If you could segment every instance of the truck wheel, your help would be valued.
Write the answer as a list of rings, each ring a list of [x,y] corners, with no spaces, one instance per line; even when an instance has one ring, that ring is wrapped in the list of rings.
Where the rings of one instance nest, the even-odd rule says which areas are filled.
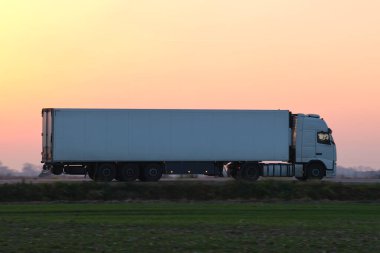
[[[108,163],[102,163],[104,164],[100,164],[95,170],[94,179],[96,181],[102,181],[107,182],[111,181],[115,178],[116,174],[116,169],[114,164]]]
[[[61,165],[53,165],[51,168],[51,173],[55,175],[61,175],[63,172],[63,166]]]
[[[240,168],[240,164],[236,163],[231,163],[227,165],[227,175],[233,177],[234,179],[238,179],[238,172]]]
[[[87,165],[86,168],[87,170],[87,174],[90,179],[94,180],[95,178],[95,169],[93,165]]]
[[[243,165],[237,174],[237,178],[242,180],[249,181],[255,181],[259,178],[260,174],[260,167],[258,164],[252,163],[248,163],[244,165]]]
[[[95,180],[95,172],[93,169],[92,171],[88,171],[88,175],[90,179]]]
[[[311,163],[307,168],[307,178],[310,179],[319,179],[319,180],[323,178],[325,174],[325,169],[324,165],[323,165],[319,163]]]
[[[239,179],[237,177],[237,169],[232,169],[230,173],[230,176],[235,179]]]
[[[137,164],[129,163],[130,164],[125,164],[121,166],[118,170],[116,175],[116,179],[119,181],[135,181],[139,176],[139,168]]]
[[[151,163],[153,164],[148,164],[142,168],[140,172],[139,179],[142,181],[151,181],[149,182],[157,181],[161,178],[163,170],[162,166],[159,164]]]

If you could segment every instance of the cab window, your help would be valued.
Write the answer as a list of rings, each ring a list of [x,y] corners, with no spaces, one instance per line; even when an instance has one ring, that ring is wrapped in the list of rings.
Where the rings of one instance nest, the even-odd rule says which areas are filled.
[[[317,133],[317,142],[322,144],[326,144],[330,145],[331,144],[330,135],[328,132],[324,132],[322,131]]]

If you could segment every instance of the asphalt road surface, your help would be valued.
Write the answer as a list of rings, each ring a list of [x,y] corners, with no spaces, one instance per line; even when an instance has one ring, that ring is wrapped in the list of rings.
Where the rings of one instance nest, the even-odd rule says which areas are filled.
[[[93,181],[87,177],[81,176],[68,176],[64,175],[58,176],[51,175],[43,177],[0,177],[0,184],[8,183],[8,184],[25,182],[26,183],[43,183],[66,182],[80,182]],[[223,182],[236,180],[232,178],[205,176],[191,177],[187,176],[173,176],[163,177],[160,181],[185,181],[214,182]],[[352,183],[365,183],[367,184],[380,183],[380,179],[354,178],[330,178],[326,179],[323,179],[323,181],[330,182],[338,182],[347,184]],[[269,180],[290,181],[294,181],[298,179],[293,178],[261,178],[259,180]]]

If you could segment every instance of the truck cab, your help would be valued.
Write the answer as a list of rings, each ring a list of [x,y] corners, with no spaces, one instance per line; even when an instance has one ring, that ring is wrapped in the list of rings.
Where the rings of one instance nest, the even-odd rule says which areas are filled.
[[[295,147],[295,163],[299,169],[296,172],[296,177],[300,179],[317,177],[335,177],[336,161],[336,146],[332,134],[332,130],[327,125],[325,121],[319,115],[313,114],[303,115],[305,114],[296,114],[294,117],[293,140],[293,144]],[[322,172],[322,176],[318,174]]]

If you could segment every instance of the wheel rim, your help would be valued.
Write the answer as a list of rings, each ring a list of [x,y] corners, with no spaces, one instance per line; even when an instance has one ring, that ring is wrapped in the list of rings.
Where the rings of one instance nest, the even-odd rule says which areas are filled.
[[[161,178],[162,174],[162,167],[158,164],[152,164],[148,165],[142,169],[139,179],[142,181],[157,181]]]
[[[150,176],[154,177],[158,175],[158,169],[156,168],[150,168],[148,172],[149,176]]]
[[[111,165],[107,165],[109,164],[101,166],[97,169],[97,173],[95,173],[99,175],[100,176],[96,176],[95,174],[96,180],[105,181],[111,181],[114,179],[115,175],[115,168]]]
[[[111,174],[111,169],[109,168],[104,168],[102,171],[102,175],[106,177],[110,176]]]
[[[317,168],[315,168],[311,170],[311,175],[314,177],[319,177],[320,175],[320,170]]]
[[[250,178],[255,177],[256,173],[255,174],[255,169],[251,168],[250,167],[247,171],[247,176]]]
[[[243,179],[241,180],[256,181],[259,177],[259,171],[260,169],[258,165],[248,165],[248,164],[242,168],[240,173],[239,174],[239,178]]]
[[[130,169],[126,169],[125,173],[127,177],[131,177],[135,174],[134,170],[129,168]]]
[[[139,169],[137,165],[133,164],[125,164],[121,167],[120,167],[118,172],[116,173],[119,174],[120,180],[121,181],[132,181],[136,180],[139,176]]]

